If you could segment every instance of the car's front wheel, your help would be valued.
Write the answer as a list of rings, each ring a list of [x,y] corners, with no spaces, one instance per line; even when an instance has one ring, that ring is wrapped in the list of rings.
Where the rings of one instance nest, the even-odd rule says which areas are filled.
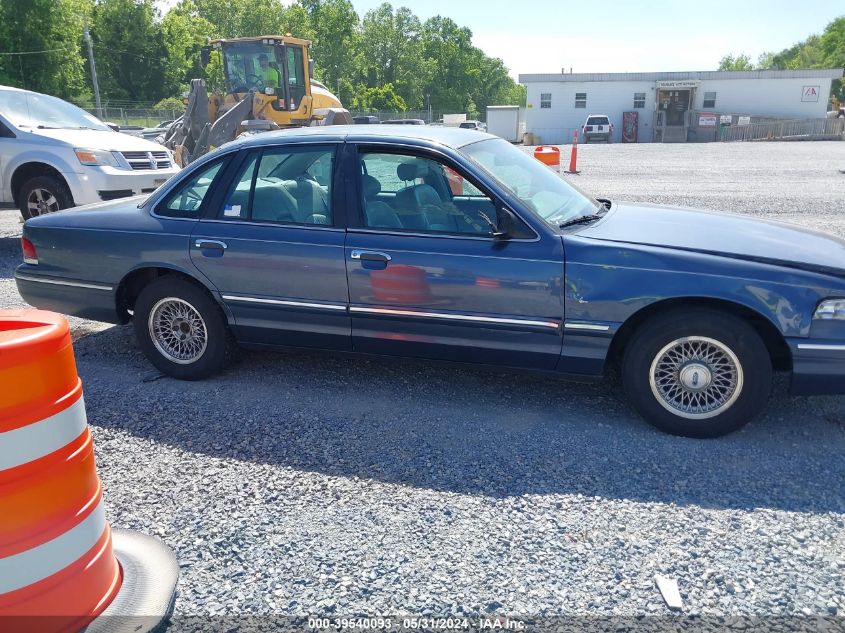
[[[32,178],[24,183],[18,195],[19,208],[24,219],[28,219],[74,206],[72,196],[66,184],[57,177],[46,175]]]
[[[634,335],[626,347],[622,365],[622,379],[625,390],[633,405],[646,421],[666,432],[687,437],[710,438],[728,434],[744,426],[764,408],[771,390],[772,368],[769,353],[760,336],[745,320],[717,310],[699,310],[694,312],[675,311],[646,322]]]
[[[234,350],[234,343],[221,309],[207,292],[197,284],[179,277],[165,276],[154,281],[144,288],[136,300],[133,319],[135,330],[141,349],[153,365],[164,373],[179,379],[194,380],[205,378],[221,370],[231,358]]]

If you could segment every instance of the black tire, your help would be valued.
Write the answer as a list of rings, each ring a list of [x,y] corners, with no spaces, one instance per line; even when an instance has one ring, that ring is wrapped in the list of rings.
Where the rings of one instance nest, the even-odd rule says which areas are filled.
[[[694,438],[713,438],[725,435],[741,428],[762,411],[768,401],[772,384],[771,358],[760,336],[746,321],[724,312],[713,309],[699,309],[692,311],[673,311],[647,321],[637,330],[627,345],[622,364],[622,380],[625,391],[632,404],[646,421],[667,433]],[[696,351],[709,350],[711,361],[695,362]],[[672,357],[670,350],[692,350],[689,356]],[[713,387],[692,387],[700,381]],[[703,406],[692,407],[692,398]],[[691,339],[679,343],[679,339]]]
[[[222,370],[233,358],[236,347],[222,310],[208,292],[197,283],[175,276],[165,276],[157,279],[145,287],[136,300],[133,319],[136,335],[141,349],[153,365],[162,372],[177,379],[188,380],[199,380],[210,376]],[[189,349],[180,360],[166,353],[180,343],[175,339],[182,336],[181,342]],[[162,328],[156,329],[155,324],[167,323],[177,328],[186,327],[185,331]],[[153,330],[165,333],[159,336],[153,335]],[[205,344],[201,344],[203,329]]]
[[[65,182],[54,176],[45,175],[32,178],[25,182],[18,194],[18,205],[24,220],[47,213],[75,206],[71,193]],[[30,209],[30,203],[37,204],[39,195],[46,204],[42,210]],[[45,196],[45,192],[50,196]]]

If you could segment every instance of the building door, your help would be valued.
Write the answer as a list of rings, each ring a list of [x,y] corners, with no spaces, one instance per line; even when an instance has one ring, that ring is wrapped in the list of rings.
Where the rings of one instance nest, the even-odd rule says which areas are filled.
[[[685,142],[687,138],[687,131],[690,126],[691,115],[694,101],[695,89],[660,89],[658,93],[656,125],[655,130],[660,140],[664,142]]]
[[[672,90],[670,91],[661,91],[659,97],[659,108],[665,112],[665,126],[670,127],[685,126],[685,114],[690,108],[690,90]]]

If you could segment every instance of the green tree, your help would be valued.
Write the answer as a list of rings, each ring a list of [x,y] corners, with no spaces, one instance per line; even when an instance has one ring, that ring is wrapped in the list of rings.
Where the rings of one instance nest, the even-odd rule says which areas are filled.
[[[731,53],[721,58],[719,65],[718,70],[723,71],[746,71],[753,70],[754,68],[748,55],[744,54],[741,54],[735,57]]]
[[[411,108],[422,108],[424,103],[424,88],[427,81],[427,65],[422,57],[421,24],[416,15],[406,7],[399,8],[395,13],[390,3],[384,3],[365,15],[362,22],[360,68],[368,85],[373,86],[391,84]]]
[[[349,0],[300,0],[298,4],[303,8],[307,15],[311,39],[313,43],[312,56],[315,62],[315,74],[329,89],[339,91],[342,79],[349,79],[354,76],[357,70],[355,63],[360,47],[359,28],[360,20]]]
[[[167,52],[167,62],[166,87],[181,92],[183,87],[187,87],[191,79],[206,77],[205,72],[200,63],[200,51],[214,32],[214,25],[200,15],[195,3],[191,0],[184,0],[168,12],[161,22],[161,28]]]
[[[97,58],[97,70],[103,99],[118,99],[144,102],[157,101],[163,97],[172,95],[177,87],[167,84],[169,63],[168,52],[158,14],[153,0],[100,0],[95,4],[91,33]]]
[[[85,74],[85,60],[82,54],[83,20],[91,11],[91,0],[1,0],[0,5],[0,84],[12,85],[71,99],[85,97],[90,93]]]
[[[432,108],[445,112],[465,112],[471,99],[470,92],[473,82],[471,65],[473,50],[470,29],[459,27],[452,19],[436,16],[428,19],[423,25],[422,34],[423,55],[431,65],[431,78],[425,92],[430,95]]]
[[[361,86],[357,95],[351,100],[352,108],[358,110],[371,110],[394,111],[400,112],[408,109],[405,101],[396,93],[392,84],[388,83],[377,87],[367,88]]]

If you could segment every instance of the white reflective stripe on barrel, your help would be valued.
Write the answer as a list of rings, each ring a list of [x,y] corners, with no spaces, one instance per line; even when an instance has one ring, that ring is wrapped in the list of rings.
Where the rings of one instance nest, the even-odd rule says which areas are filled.
[[[80,523],[63,534],[41,545],[5,558],[0,558],[0,595],[26,587],[45,579],[77,561],[97,543],[107,526],[102,498],[96,508]]]
[[[80,397],[76,402],[62,411],[40,421],[5,432],[0,432],[0,470],[13,468],[41,458],[67,445],[82,434],[86,428],[87,422],[83,397]]]

